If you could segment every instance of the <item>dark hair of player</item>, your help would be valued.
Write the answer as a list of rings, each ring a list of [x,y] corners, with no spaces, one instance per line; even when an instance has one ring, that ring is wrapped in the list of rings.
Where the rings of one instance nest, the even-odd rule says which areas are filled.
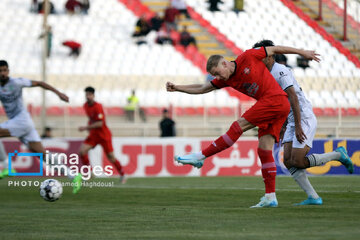
[[[95,89],[93,87],[89,86],[85,88],[85,92],[89,92],[93,94],[95,93]]]
[[[7,61],[3,60],[0,60],[0,67],[4,66],[8,67],[8,65]]]
[[[258,42],[253,45],[253,48],[262,47],[275,46],[274,44],[271,40],[267,40],[266,39],[262,40]]]
[[[264,40],[262,40],[258,42],[253,45],[253,48],[264,47],[275,46],[273,42],[270,40],[262,39]],[[273,58],[275,58],[275,55],[273,55]]]

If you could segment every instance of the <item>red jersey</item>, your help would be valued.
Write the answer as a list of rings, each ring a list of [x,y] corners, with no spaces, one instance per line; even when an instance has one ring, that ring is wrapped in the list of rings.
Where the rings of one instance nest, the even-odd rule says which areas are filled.
[[[231,87],[238,91],[243,93],[258,100],[261,98],[266,97],[277,95],[287,95],[282,89],[268,70],[265,65],[262,61],[263,58],[267,57],[267,53],[265,47],[250,49],[239,55],[235,61],[235,70],[228,80],[224,81],[216,79],[212,80],[211,83],[214,87],[218,88]]]
[[[105,117],[105,116],[102,105],[101,104],[96,102],[95,101],[93,105],[90,105],[86,102],[83,106],[86,113],[89,118],[88,124],[91,124],[98,121],[102,121],[103,123],[102,127],[90,129],[90,136],[97,137],[97,138],[106,139],[110,138],[111,140],[111,133],[109,129],[106,124]]]

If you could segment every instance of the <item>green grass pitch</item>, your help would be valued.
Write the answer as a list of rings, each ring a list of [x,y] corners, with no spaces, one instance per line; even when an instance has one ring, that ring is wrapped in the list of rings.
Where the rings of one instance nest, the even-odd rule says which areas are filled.
[[[0,239],[12,240],[17,239],[176,239],[277,239],[318,239],[360,239],[360,176],[349,176],[327,177],[323,176],[309,178],[324,201],[324,206],[307,206],[295,207],[291,204],[304,200],[306,196],[290,177],[277,177],[277,196],[280,207],[269,209],[249,209],[250,206],[256,204],[264,193],[261,177],[198,177],[148,178],[131,178],[126,185],[119,184],[117,179],[95,179],[91,181],[115,182],[114,186],[109,188],[83,188],[78,195],[72,195],[70,187],[65,187],[62,198],[55,202],[46,202],[39,195],[38,187],[9,187],[8,181],[35,180],[31,178],[7,178],[0,181]],[[59,180],[68,181],[62,178]]]

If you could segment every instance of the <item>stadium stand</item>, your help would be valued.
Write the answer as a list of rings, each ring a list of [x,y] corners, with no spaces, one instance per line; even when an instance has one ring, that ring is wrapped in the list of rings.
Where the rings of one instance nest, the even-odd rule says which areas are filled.
[[[329,101],[332,105],[351,106],[355,106],[358,102],[347,101],[343,99],[350,99],[344,95],[346,89],[348,93],[359,87],[360,69],[356,67],[354,63],[349,60],[319,34],[314,31],[306,22],[301,20],[297,15],[292,12],[280,1],[245,1],[245,11],[238,14],[230,10],[233,8],[232,1],[224,1],[224,5],[220,5],[222,12],[212,12],[208,11],[206,2],[198,0],[193,1],[187,1],[187,4],[197,11],[207,21],[230,39],[235,42],[238,47],[242,49],[250,48],[256,41],[266,38],[272,39],[277,45],[290,45],[305,48],[316,49],[322,56],[322,60],[321,64],[310,62],[310,67],[305,70],[296,67],[296,56],[292,55],[288,55],[288,63],[294,67],[294,73],[308,95],[310,90],[318,91],[324,87],[329,90],[337,89],[342,96],[338,96],[334,101],[327,99],[328,95],[313,95],[312,103],[317,107],[323,107],[323,103]],[[277,12],[282,12],[281,16]]]
[[[100,101],[105,101],[111,106],[125,106],[125,97],[132,87],[140,90],[151,89],[155,91],[163,91],[167,78],[176,80],[180,77],[202,82],[205,78],[200,70],[170,46],[161,46],[151,42],[140,46],[134,45],[131,35],[137,18],[125,6],[114,0],[106,1],[93,1],[89,15],[69,16],[61,12],[65,1],[56,1],[55,6],[59,13],[49,16],[49,23],[54,30],[52,55],[48,62],[48,72],[51,83],[58,87],[67,89],[66,93],[73,99],[73,104],[79,106],[83,104],[82,89],[86,84],[92,84],[101,89],[97,94]],[[0,26],[6,33],[5,43],[1,45],[2,57],[8,60],[12,73],[19,76],[34,75],[33,78],[38,79],[35,74],[40,73],[41,42],[36,39],[41,31],[42,16],[28,12],[28,1],[16,1],[7,1],[3,6],[5,21],[1,21]],[[74,39],[83,44],[83,50],[79,57],[75,59],[67,56],[67,50],[61,46],[61,42],[67,39]],[[163,100],[161,104],[152,98],[156,93],[140,94],[140,102],[148,104],[152,103],[158,106],[164,106],[170,103]],[[28,90],[24,99],[35,106],[40,102],[36,100],[40,95],[38,91]],[[47,99],[48,105],[59,104],[57,100],[52,98],[50,93]],[[95,74],[100,81],[92,82]],[[184,105],[184,100],[174,105]],[[117,79],[118,74],[124,81]],[[12,18],[16,8],[16,17]],[[20,17],[26,21],[19,21]],[[126,81],[132,81],[131,85]],[[6,29],[7,25],[12,27]],[[206,101],[206,97],[201,102]]]

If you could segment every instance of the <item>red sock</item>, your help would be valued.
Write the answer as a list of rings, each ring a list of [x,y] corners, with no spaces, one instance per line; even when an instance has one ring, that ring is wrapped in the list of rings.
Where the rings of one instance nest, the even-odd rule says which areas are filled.
[[[86,155],[82,155],[81,158],[82,162],[84,165],[88,165],[89,167],[90,163],[89,159],[88,154],[84,154]]]
[[[122,171],[122,167],[120,163],[116,158],[114,163],[112,163],[115,167],[120,175],[121,176],[125,175],[124,174],[123,169]]]
[[[236,120],[231,126],[229,130],[223,135],[217,139],[205,149],[203,151],[202,149],[202,154],[206,157],[207,157],[211,156],[228,148],[233,145],[242,134],[243,132],[238,122]]]
[[[271,150],[266,150],[258,148],[258,154],[262,164],[262,174],[265,185],[265,192],[267,193],[271,193],[275,192],[275,187],[276,169],[276,165]]]
[[[89,159],[88,154],[84,154],[86,155],[82,155],[81,158],[83,165],[90,166],[89,171],[91,175],[92,169]]]

